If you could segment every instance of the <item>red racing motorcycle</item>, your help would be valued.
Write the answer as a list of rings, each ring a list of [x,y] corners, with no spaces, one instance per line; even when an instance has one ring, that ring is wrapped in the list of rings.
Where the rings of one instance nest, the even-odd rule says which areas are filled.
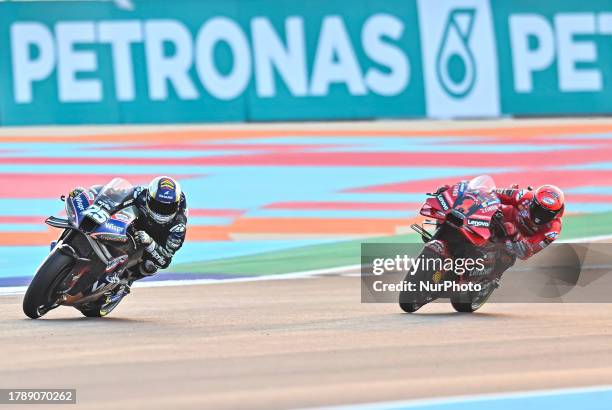
[[[495,192],[495,183],[490,176],[484,175],[475,178],[468,182],[460,182],[448,188],[429,195],[419,213],[429,218],[424,224],[434,225],[435,229],[432,234],[420,225],[413,224],[411,227],[420,234],[426,244],[419,258],[430,261],[444,261],[445,263],[428,263],[414,273],[406,276],[405,281],[417,284],[425,290],[415,292],[401,291],[399,298],[399,305],[406,313],[413,313],[426,304],[440,298],[449,298],[454,309],[459,312],[473,312],[482,307],[499,284],[499,280],[504,271],[514,264],[516,257],[507,251],[504,243],[507,235],[504,228],[500,201]],[[457,268],[453,269],[440,268],[450,262],[450,266],[459,266],[459,260],[467,260],[476,261],[467,270],[464,264],[459,274]]]

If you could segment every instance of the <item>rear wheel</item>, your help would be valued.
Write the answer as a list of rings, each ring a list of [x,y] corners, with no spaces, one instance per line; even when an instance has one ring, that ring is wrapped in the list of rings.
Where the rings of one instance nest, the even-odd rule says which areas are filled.
[[[423,306],[424,306],[424,302],[423,304],[417,303],[404,303],[400,302],[399,305],[402,310],[407,313],[413,313],[415,312]]]
[[[124,286],[117,288],[109,295],[104,295],[95,302],[77,308],[85,317],[103,317],[109,314],[117,307],[124,297],[130,293],[129,283]]]
[[[23,302],[23,310],[26,315],[32,319],[36,319],[42,316],[52,309],[56,307],[57,288],[71,271],[74,260],[71,256],[66,255],[55,249],[47,258],[38,270],[27,290]]]
[[[79,310],[85,317],[96,318],[102,317],[104,316],[100,310],[100,307],[84,307],[79,309]]]
[[[115,309],[119,303],[120,303],[121,299],[110,303],[105,303],[101,305],[97,305],[84,307],[79,308],[79,311],[86,317],[97,318],[106,316],[111,313],[111,311]]]
[[[457,312],[468,313],[472,313],[481,308],[487,301],[497,287],[495,282],[487,282],[484,289],[479,292],[465,292],[455,297],[451,298],[451,304]]]

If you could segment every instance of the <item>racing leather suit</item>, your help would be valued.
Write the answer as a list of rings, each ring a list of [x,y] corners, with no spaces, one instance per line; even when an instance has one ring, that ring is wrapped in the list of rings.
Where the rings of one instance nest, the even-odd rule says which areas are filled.
[[[137,266],[130,269],[130,276],[135,280],[155,274],[158,269],[164,269],[169,266],[175,253],[182,247],[186,235],[187,215],[186,196],[182,193],[177,213],[171,221],[165,224],[159,224],[147,217],[146,200],[147,192],[147,188],[139,186],[134,188],[132,195],[127,197],[117,208],[123,208],[134,204],[138,208],[139,216],[133,226],[136,231],[145,231],[155,242],[146,248],[143,254],[143,261]],[[103,187],[102,185],[96,185],[89,188],[97,195]],[[83,188],[75,188],[69,195],[74,195],[82,192]]]
[[[509,188],[498,188],[495,191],[502,204],[503,221],[505,226],[512,226],[507,224],[509,223],[516,227],[515,232],[507,232],[509,241],[507,244],[508,250],[515,254],[519,259],[527,259],[540,251],[556,240],[561,231],[562,225],[562,214],[546,224],[538,225],[532,222],[529,216],[529,208],[535,192],[530,189],[518,189],[518,186],[515,185]]]

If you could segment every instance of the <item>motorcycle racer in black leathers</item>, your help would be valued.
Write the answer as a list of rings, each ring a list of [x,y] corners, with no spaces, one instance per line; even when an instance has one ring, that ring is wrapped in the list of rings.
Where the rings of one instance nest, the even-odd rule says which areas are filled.
[[[147,187],[141,186],[134,187],[133,195],[128,197],[119,207],[134,205],[138,208],[139,216],[134,225],[136,230],[133,235],[136,243],[144,247],[143,260],[139,265],[131,268],[129,272],[130,284],[135,280],[155,274],[158,269],[164,269],[169,266],[175,253],[182,247],[186,235],[187,215],[187,209],[186,198],[178,181],[166,176],[160,176],[153,179]],[[71,191],[69,195],[73,197],[80,194],[85,189],[78,187]],[[96,194],[101,190],[101,184],[89,188]],[[129,288],[124,290],[125,295],[129,293]]]

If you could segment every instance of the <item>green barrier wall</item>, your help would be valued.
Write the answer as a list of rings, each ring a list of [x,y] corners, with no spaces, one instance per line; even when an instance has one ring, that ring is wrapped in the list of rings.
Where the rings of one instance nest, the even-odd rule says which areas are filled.
[[[303,2],[263,0],[189,1],[146,0],[134,2],[134,10],[121,10],[113,2],[0,2],[0,124],[105,123],[142,123],[434,117],[494,117],[502,115],[562,115],[612,112],[612,1],[440,0],[336,0]]]

